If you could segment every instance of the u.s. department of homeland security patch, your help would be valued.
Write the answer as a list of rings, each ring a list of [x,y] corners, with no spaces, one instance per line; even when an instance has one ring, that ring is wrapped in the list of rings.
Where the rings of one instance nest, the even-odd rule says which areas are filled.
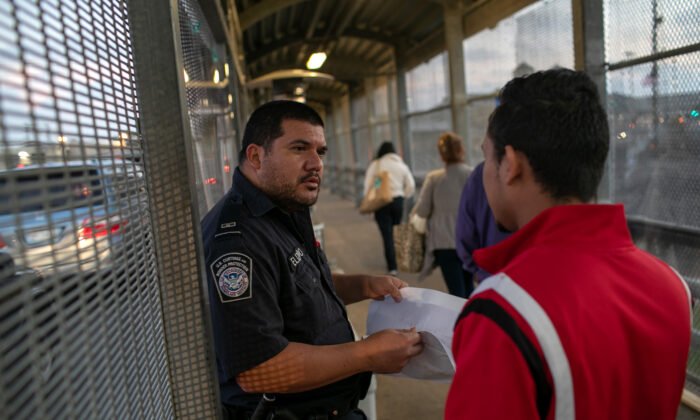
[[[252,298],[252,259],[245,254],[237,253],[228,253],[221,256],[210,265],[210,269],[214,279],[217,283],[217,290],[222,303],[225,303]]]

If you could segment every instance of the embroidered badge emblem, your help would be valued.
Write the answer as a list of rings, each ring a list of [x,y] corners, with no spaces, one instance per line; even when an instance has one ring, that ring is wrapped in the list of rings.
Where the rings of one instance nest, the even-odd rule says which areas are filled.
[[[211,273],[217,284],[217,289],[221,302],[224,303],[251,298],[252,296],[252,259],[245,254],[237,253],[230,253],[220,256],[210,267]]]

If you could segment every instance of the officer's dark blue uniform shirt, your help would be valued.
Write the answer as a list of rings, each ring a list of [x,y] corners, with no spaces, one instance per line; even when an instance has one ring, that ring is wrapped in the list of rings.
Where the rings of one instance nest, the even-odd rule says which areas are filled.
[[[234,173],[232,189],[211,210],[202,221],[203,240],[218,372],[222,401],[228,405],[252,408],[259,402],[260,394],[249,394],[242,391],[235,381],[235,376],[260,364],[280,353],[290,341],[315,345],[329,345],[354,341],[343,302],[336,296],[326,257],[315,240],[309,210],[287,213],[273,203],[268,197],[249,182],[237,168]],[[344,380],[310,391],[289,396],[297,401],[322,397],[357,386],[359,374]]]

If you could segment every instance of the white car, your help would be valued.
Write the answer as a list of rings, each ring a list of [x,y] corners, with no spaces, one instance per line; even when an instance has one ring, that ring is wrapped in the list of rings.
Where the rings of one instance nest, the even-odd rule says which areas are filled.
[[[108,263],[120,249],[123,232],[129,228],[130,218],[138,216],[134,212],[141,207],[132,205],[134,200],[145,202],[145,194],[139,194],[137,189],[143,189],[144,177],[126,173],[125,167],[113,163],[98,162],[90,163],[77,162],[68,164],[48,164],[0,171],[0,250],[10,255],[17,266],[38,270],[45,274],[70,271],[92,271]]]

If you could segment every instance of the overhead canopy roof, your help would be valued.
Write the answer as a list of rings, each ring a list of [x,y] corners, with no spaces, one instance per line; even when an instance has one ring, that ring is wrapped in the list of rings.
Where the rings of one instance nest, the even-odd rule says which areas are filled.
[[[495,23],[535,0],[284,0],[221,0],[223,5],[219,12],[226,15],[224,32],[231,33],[232,47],[239,60],[239,72],[246,83],[282,69],[304,69],[310,54],[317,51],[324,51],[328,57],[325,63],[318,71],[333,76],[335,80],[312,83],[308,95],[323,103],[339,91],[359,83],[367,76],[395,74],[398,62],[402,67],[409,68],[445,49],[444,13],[458,14],[462,17],[463,35],[467,36]],[[203,7],[211,9],[217,0],[203,1]]]

